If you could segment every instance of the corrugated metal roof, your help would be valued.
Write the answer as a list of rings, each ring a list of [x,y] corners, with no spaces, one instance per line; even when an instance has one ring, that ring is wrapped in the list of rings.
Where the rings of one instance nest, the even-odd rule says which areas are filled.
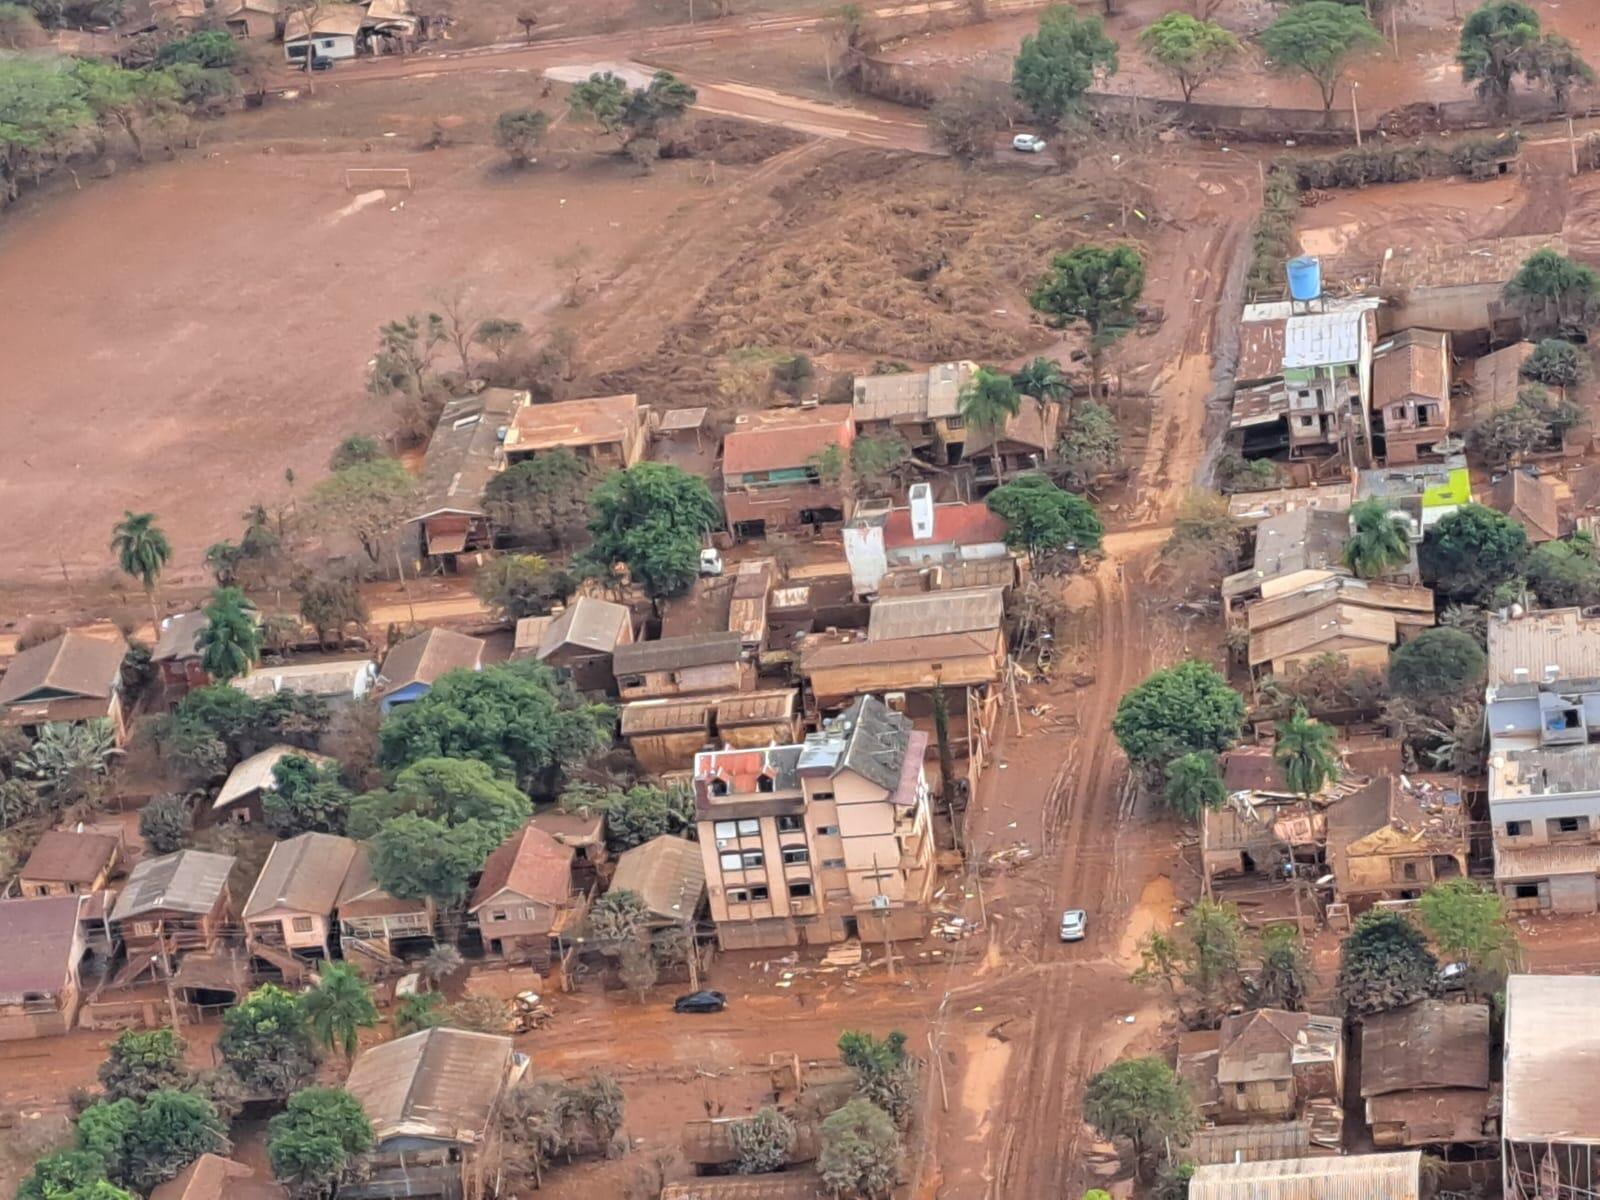
[[[630,611],[623,605],[589,596],[578,596],[571,605],[545,628],[539,642],[538,658],[546,658],[564,645],[573,645],[597,652],[610,652],[615,649],[630,621]]]
[[[0,682],[0,705],[18,704],[41,692],[108,700],[119,685],[121,665],[128,648],[126,641],[112,629],[104,636],[93,632],[74,629],[16,655]]]
[[[421,498],[415,520],[438,513],[452,512],[481,515],[483,490],[503,464],[499,430],[509,425],[518,409],[530,401],[528,392],[491,388],[477,394],[452,399],[446,403],[424,455],[419,484]]]
[[[134,868],[120,894],[112,914],[112,921],[122,921],[145,912],[167,910],[196,914],[209,913],[224,889],[235,860],[234,856],[191,850],[182,850],[173,854],[144,860]]]
[[[880,597],[871,607],[868,631],[868,642],[880,642],[906,638],[934,636],[991,630],[999,627],[1004,611],[1003,590],[999,588],[978,588],[910,596]]]
[[[1283,367],[1288,370],[1356,363],[1360,358],[1362,333],[1367,317],[1363,312],[1329,312],[1298,315],[1290,318],[1286,324],[1284,338]]]
[[[203,610],[195,610],[165,618],[161,622],[160,633],[151,658],[155,662],[192,657],[199,655],[197,638],[210,622]]]
[[[1406,1151],[1397,1153],[1352,1155],[1340,1158],[1318,1157],[1204,1165],[1197,1167],[1189,1187],[1189,1200],[1419,1200],[1421,1151]]]
[[[1248,659],[1252,667],[1291,655],[1307,653],[1334,640],[1353,639],[1381,646],[1394,645],[1399,639],[1393,612],[1343,603],[1335,604],[1254,633],[1250,637]]]
[[[1488,681],[1491,687],[1572,679],[1600,677],[1600,617],[1585,617],[1577,607],[1529,613],[1513,619],[1490,615],[1487,634],[1489,664]]]
[[[1361,1022],[1361,1095],[1367,1097],[1417,1089],[1456,1088],[1488,1089],[1490,1072],[1489,1008],[1485,1005],[1447,1003],[1435,1000],[1426,1000],[1408,1007],[1364,1016]]]
[[[303,695],[317,695],[329,698],[361,698],[369,689],[377,677],[377,666],[369,658],[257,668],[250,675],[234,679],[231,685],[255,699],[265,699],[279,692],[291,692]]]
[[[83,896],[58,896],[0,900],[0,1003],[20,1003],[26,994],[56,994],[65,984],[72,964],[71,959]]]
[[[242,913],[246,920],[277,909],[324,915],[331,914],[357,849],[357,843],[351,839],[312,831],[274,844]]]
[[[377,1144],[398,1137],[428,1138],[465,1144],[480,1143],[507,1082],[514,1045],[509,1037],[437,1027],[367,1049],[357,1057],[344,1086],[361,1104],[373,1126]]]
[[[855,377],[852,402],[857,421],[890,420],[904,417],[912,420],[945,418],[958,414],[960,393],[979,368],[975,362],[961,361],[935,365],[924,372],[905,372]]]
[[[1594,1083],[1600,1076],[1600,1027],[1594,1019],[1600,1008],[1600,977],[1512,975],[1507,982],[1506,995],[1503,1124],[1505,1139],[1515,1142],[1600,1142],[1600,1090]]]
[[[331,764],[337,760],[316,753],[280,743],[241,761],[230,773],[213,803],[213,811],[220,810],[261,790],[274,790],[276,786],[274,768],[282,759],[293,756],[303,757],[319,765]]]
[[[693,917],[705,892],[706,875],[699,845],[681,838],[664,834],[619,855],[610,890],[629,890],[641,897],[650,913],[666,920],[684,921]]]
[[[737,632],[722,632],[661,639],[616,647],[612,664],[617,675],[632,675],[738,662],[743,652],[742,638]]]
[[[1220,1163],[1255,1162],[1304,1156],[1310,1148],[1310,1120],[1206,1128],[1196,1131],[1178,1157],[1197,1166]]]

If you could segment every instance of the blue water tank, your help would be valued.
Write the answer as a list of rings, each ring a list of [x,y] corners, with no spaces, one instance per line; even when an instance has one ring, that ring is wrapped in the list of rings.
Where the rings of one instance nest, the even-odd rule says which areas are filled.
[[[1287,264],[1287,278],[1290,297],[1292,301],[1307,302],[1318,299],[1322,293],[1322,284],[1320,262],[1315,256],[1302,256],[1290,260]]]

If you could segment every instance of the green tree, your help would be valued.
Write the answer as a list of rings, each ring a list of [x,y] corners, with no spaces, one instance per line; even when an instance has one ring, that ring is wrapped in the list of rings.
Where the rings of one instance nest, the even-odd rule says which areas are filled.
[[[1410,543],[1408,526],[1404,520],[1390,513],[1382,500],[1372,498],[1357,502],[1350,510],[1351,533],[1343,548],[1343,562],[1358,578],[1367,579],[1381,578],[1406,565],[1410,559]]]
[[[1113,472],[1122,466],[1122,447],[1120,431],[1115,418],[1109,409],[1093,401],[1085,401],[1073,406],[1055,452],[1055,458],[1048,468],[1052,476],[1065,487],[1076,490],[1084,489],[1099,476]]]
[[[1391,655],[1389,669],[1390,688],[1395,694],[1419,702],[1447,701],[1476,692],[1484,681],[1487,664],[1485,652],[1472,636],[1457,629],[1441,627],[1427,629],[1398,647]]]
[[[1582,331],[1594,317],[1600,304],[1600,274],[1550,248],[1542,248],[1531,254],[1504,287],[1504,297],[1513,308],[1522,314],[1525,324],[1536,330],[1562,332],[1569,330]]]
[[[124,518],[113,527],[111,550],[117,557],[120,570],[141,584],[150,602],[153,626],[159,630],[160,624],[156,603],[156,589],[161,573],[171,556],[171,546],[165,534],[155,523],[155,514],[125,511]]]
[[[330,457],[328,467],[331,472],[337,472],[353,466],[378,461],[386,457],[378,440],[366,434],[352,434],[343,439],[335,449]]]
[[[616,471],[602,480],[591,496],[593,516],[588,527],[594,543],[587,555],[602,572],[609,573],[615,563],[625,564],[633,581],[653,598],[660,599],[685,592],[697,576],[702,538],[721,523],[720,513],[703,480],[667,463],[640,463],[623,471]]]
[[[1233,34],[1214,22],[1199,19],[1180,11],[1171,11],[1144,28],[1138,36],[1138,46],[1152,66],[1170,75],[1178,83],[1185,103],[1189,102],[1198,88],[1229,65],[1240,54],[1240,44]]]
[[[987,435],[994,441],[999,440],[1009,420],[1017,416],[1020,411],[1021,399],[1009,375],[980,367],[959,395],[960,414],[968,426]],[[1000,477],[1001,468],[1000,457],[996,455],[996,474]]]
[[[589,936],[596,941],[617,947],[638,940],[646,931],[649,914],[641,896],[631,890],[614,888],[597,900],[590,910],[587,921]]]
[[[39,1159],[17,1189],[16,1200],[136,1200],[132,1195],[107,1182],[104,1159],[98,1154],[75,1148],[68,1148],[55,1151]]]
[[[350,963],[326,962],[321,965],[319,979],[315,987],[304,995],[302,1002],[312,1033],[317,1042],[330,1050],[338,1050],[351,1061],[357,1048],[360,1029],[374,1027],[379,1019],[371,988]]]
[[[1117,45],[1106,33],[1099,17],[1081,16],[1066,5],[1054,5],[1044,11],[1036,34],[1025,37],[1013,65],[1012,90],[1046,132],[1059,132],[1066,121],[1081,112],[1083,95],[1095,81],[1097,71],[1113,75],[1118,68]]]
[[[24,178],[39,179],[61,163],[94,119],[73,74],[60,57],[16,55],[0,60],[0,206],[16,200]]]
[[[787,1164],[798,1134],[795,1126],[781,1111],[769,1105],[760,1109],[752,1116],[736,1123],[731,1128],[733,1146],[738,1156],[734,1168],[738,1174],[763,1174],[782,1170]]]
[[[1456,57],[1466,83],[1475,83],[1478,96],[1493,102],[1502,113],[1508,110],[1513,76],[1529,64],[1528,55],[1539,42],[1541,22],[1532,8],[1518,0],[1490,0],[1468,15],[1462,28]]]
[[[852,442],[849,453],[849,473],[855,495],[859,498],[883,494],[890,491],[914,460],[910,447],[899,435],[891,432],[887,434],[859,436]]]
[[[78,1149],[95,1155],[105,1175],[116,1180],[124,1180],[130,1134],[139,1114],[141,1103],[126,1098],[115,1100],[102,1100],[90,1105],[79,1116],[75,1130],[75,1140]]]
[[[1301,72],[1311,77],[1318,86],[1326,114],[1332,111],[1336,88],[1352,55],[1362,50],[1380,45],[1383,39],[1362,9],[1331,0],[1306,0],[1283,10],[1273,24],[1260,34],[1261,47],[1278,71]]]
[[[987,507],[1007,522],[1006,544],[1039,558],[1065,551],[1088,553],[1099,550],[1103,537],[1103,525],[1092,507],[1083,497],[1063,490],[1045,475],[1025,475],[995,489],[986,499]]]
[[[1070,384],[1058,361],[1042,357],[1036,357],[1012,374],[1012,384],[1019,393],[1045,401],[1058,401],[1066,397],[1070,391]]]
[[[1557,338],[1547,338],[1540,341],[1518,370],[1523,379],[1553,387],[1572,388],[1584,382],[1590,374],[1590,362],[1583,350],[1569,341]]]
[[[586,785],[575,785],[561,794],[560,805],[563,810],[588,812],[605,816],[608,844],[615,850],[627,850],[663,835],[684,835],[692,832],[695,825],[693,793],[686,788],[639,784],[624,790],[609,790]]]
[[[1255,981],[1255,999],[1258,1006],[1282,1009],[1293,1012],[1301,1011],[1314,978],[1304,946],[1297,930],[1290,925],[1274,925],[1264,931],[1261,941],[1261,966]]]
[[[895,1030],[880,1039],[869,1033],[847,1030],[841,1034],[838,1043],[841,1060],[855,1072],[859,1095],[887,1114],[903,1129],[910,1123],[914,1107],[916,1090],[915,1066],[906,1051],[906,1036]]]
[[[554,605],[566,601],[575,589],[576,581],[566,572],[552,567],[548,560],[537,554],[509,554],[494,558],[476,573],[473,585],[475,594],[501,620],[516,621],[529,616],[548,614]]]
[[[140,812],[139,831],[147,849],[157,855],[170,854],[190,844],[193,831],[193,810],[188,797],[175,794],[165,794],[152,799]]]
[[[1296,793],[1307,798],[1319,792],[1326,783],[1339,777],[1340,767],[1334,727],[1310,719],[1303,707],[1297,707],[1288,721],[1278,727],[1274,748],[1274,759],[1284,772],[1289,788]]]
[[[678,119],[698,100],[696,91],[667,71],[656,71],[647,87],[630,89],[625,81],[609,71],[592,74],[589,79],[574,86],[569,94],[569,105],[574,116],[590,118],[607,133],[618,138],[624,151],[643,167],[659,155],[662,128]]]
[[[394,1031],[397,1037],[444,1024],[447,1018],[447,1002],[444,994],[436,992],[416,993],[403,997],[396,1005],[393,1016]]]
[[[1439,950],[1453,961],[1465,962],[1471,967],[1487,966],[1502,970],[1508,955],[1515,952],[1516,938],[1507,920],[1504,901],[1499,894],[1474,880],[1457,877],[1434,883],[1419,899],[1418,910],[1423,926]]]
[[[1549,541],[1534,548],[1529,554],[1524,570],[1529,585],[1542,604],[1550,607],[1589,606],[1600,602],[1600,561],[1592,538],[1580,532],[1565,540]]]
[[[352,465],[335,472],[314,487],[309,498],[307,514],[313,527],[327,535],[354,537],[374,564],[379,562],[387,540],[405,520],[413,515],[417,491],[415,480],[397,459],[387,458]]]
[[[307,575],[295,585],[299,595],[299,612],[301,619],[313,628],[321,645],[341,641],[348,626],[364,627],[369,617],[368,609],[357,582],[353,579],[335,576],[317,576]]]
[[[40,727],[30,748],[19,756],[14,767],[15,777],[33,780],[39,791],[58,809],[88,797],[106,774],[109,762],[115,751],[114,735],[108,720],[99,719],[72,723],[51,722]]]
[[[1054,325],[1061,326],[1081,320],[1090,333],[1090,357],[1094,398],[1100,398],[1101,358],[1104,350],[1132,329],[1145,280],[1145,265],[1139,250],[1129,245],[1105,246],[1087,243],[1052,258],[1049,270],[1029,296],[1030,305]]]
[[[345,832],[353,795],[340,781],[338,764],[320,764],[302,755],[288,755],[278,761],[273,768],[274,786],[263,793],[262,802],[264,823],[280,837],[287,838],[310,832],[341,834]]]
[[[591,517],[590,498],[597,482],[588,464],[563,448],[517,462],[492,478],[484,493],[484,509],[496,530],[519,543],[545,547],[569,546],[582,534]]]
[[[236,1074],[248,1095],[258,1098],[283,1100],[306,1085],[315,1073],[316,1055],[304,1009],[297,996],[269,982],[255,989],[238,1005],[223,1012],[223,1030],[216,1044],[225,1064]]]
[[[123,130],[133,147],[137,161],[144,162],[145,152],[141,131],[145,122],[152,117],[176,107],[178,100],[178,87],[172,77],[162,72],[130,70],[95,60],[81,59],[72,68],[81,91],[83,101],[102,127],[117,126]]]
[[[203,1154],[226,1154],[230,1148],[226,1125],[209,1099],[195,1092],[166,1089],[153,1092],[139,1105],[125,1134],[120,1179],[143,1193],[171,1178]]]
[[[98,1078],[110,1100],[125,1099],[141,1102],[158,1090],[182,1090],[191,1086],[194,1078],[185,1061],[186,1043],[173,1029],[163,1028],[147,1031],[125,1030],[113,1042],[107,1058],[98,1071]]]
[[[490,349],[496,362],[502,361],[505,354],[525,336],[527,331],[524,325],[516,319],[500,317],[487,317],[480,320],[472,334],[472,342]]]
[[[201,664],[212,680],[222,683],[248,674],[260,655],[260,633],[257,615],[240,590],[234,587],[221,587],[215,590],[204,610],[208,622],[197,635],[196,643],[201,652]]]
[[[513,167],[524,168],[534,161],[535,152],[545,137],[549,126],[549,116],[540,110],[531,108],[516,108],[499,113],[493,128],[495,144],[506,153]]]
[[[402,318],[387,322],[379,327],[379,346],[373,359],[368,388],[376,395],[402,394],[417,398],[429,393],[437,383],[431,367],[439,348],[448,338],[443,317],[431,313],[425,318],[416,314],[408,314]]]
[[[1206,810],[1221,808],[1226,800],[1227,793],[1217,757],[1213,752],[1197,751],[1180,755],[1165,766],[1165,784],[1162,795],[1167,808],[1185,820],[1198,821]]]
[[[1520,575],[1528,553],[1528,539],[1522,525],[1490,508],[1471,503],[1455,510],[1430,527],[1425,535],[1420,555],[1423,572],[1445,598],[1476,602],[1488,596],[1498,586]]]
[[[1194,751],[1222,752],[1237,740],[1244,714],[1244,700],[1211,665],[1191,659],[1170,668],[1156,671],[1123,697],[1113,720],[1113,731],[1129,760],[1137,767],[1162,770],[1172,758]]]
[[[373,837],[387,821],[401,815],[419,815],[452,827],[472,822],[480,826],[495,845],[522,828],[531,814],[531,805],[523,792],[484,762],[440,756],[420,759],[398,772],[390,789],[367,793],[353,802],[348,825],[350,836],[362,839]]]
[[[311,1200],[333,1194],[355,1157],[371,1149],[375,1141],[372,1126],[359,1101],[346,1090],[335,1087],[307,1088],[290,1097],[284,1112],[273,1117],[268,1127],[268,1156],[275,1179],[289,1189],[296,1200]]]
[[[1546,34],[1526,52],[1523,61],[1523,72],[1528,79],[1536,81],[1549,89],[1555,102],[1563,109],[1567,108],[1571,90],[1574,86],[1589,87],[1595,82],[1596,74],[1573,42],[1558,34]]]
[[[1435,994],[1439,965],[1421,933],[1405,916],[1393,911],[1373,909],[1358,918],[1351,933],[1344,939],[1338,983],[1339,997],[1351,1012],[1362,1014],[1374,1013],[1405,1006]]]
[[[155,66],[164,68],[180,63],[190,64],[209,69],[224,69],[232,67],[239,57],[239,42],[226,32],[217,30],[204,30],[168,43],[157,50]]]
[[[825,1118],[821,1127],[821,1148],[816,1167],[823,1182],[837,1194],[851,1194],[874,1200],[888,1196],[898,1177],[898,1165],[902,1149],[901,1136],[892,1119],[880,1109],[864,1099],[854,1098]]]
[[[1119,1060],[1090,1078],[1084,1097],[1084,1119],[1107,1138],[1125,1137],[1132,1143],[1137,1163],[1161,1144],[1185,1139],[1199,1124],[1193,1106],[1182,1081],[1164,1060],[1154,1057]]]

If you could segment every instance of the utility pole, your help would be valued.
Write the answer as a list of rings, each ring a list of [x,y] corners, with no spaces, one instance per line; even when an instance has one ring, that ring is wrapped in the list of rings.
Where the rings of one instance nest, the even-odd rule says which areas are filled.
[[[1573,119],[1569,114],[1567,119],[1569,150],[1571,159],[1571,169],[1574,176],[1579,175],[1579,165],[1575,139],[1575,133]]]
[[[887,906],[880,906],[879,911],[882,934],[887,956],[888,975],[891,981],[896,978],[895,959],[893,941],[889,934],[888,910]],[[873,879],[878,898],[883,898],[878,856],[874,852],[873,859]]]
[[[1359,84],[1353,79],[1350,84],[1350,94],[1355,133],[1356,145],[1358,149],[1362,147],[1362,137],[1360,123],[1360,116],[1357,101],[1357,91]]]
[[[414,631],[417,625],[413,600],[409,585],[404,569],[397,540],[393,547],[396,567],[408,607],[410,626]]]
[[[180,1018],[172,982],[173,975],[171,965],[167,957],[164,935],[160,935],[159,947],[160,953],[151,957],[159,961],[166,983],[166,991],[172,1028],[175,1034],[181,1029]]]

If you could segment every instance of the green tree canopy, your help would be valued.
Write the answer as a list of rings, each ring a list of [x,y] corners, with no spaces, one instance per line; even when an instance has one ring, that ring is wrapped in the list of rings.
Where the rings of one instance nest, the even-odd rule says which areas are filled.
[[[897,1179],[899,1160],[902,1148],[900,1133],[889,1116],[868,1101],[859,1097],[851,1100],[824,1119],[821,1128],[821,1149],[816,1167],[824,1183],[838,1194],[851,1194],[872,1198],[887,1196]]]
[[[1504,296],[1531,327],[1544,331],[1583,330],[1600,309],[1600,273],[1546,246],[1531,254],[1504,287]]]
[[[1237,57],[1241,49],[1237,38],[1220,25],[1176,10],[1164,15],[1143,29],[1138,38],[1139,48],[1151,65],[1173,77],[1180,87],[1184,101],[1188,102],[1199,87],[1222,70]]]
[[[1024,475],[995,489],[986,499],[988,507],[1007,522],[1006,544],[1038,557],[1073,549],[1081,553],[1098,551],[1103,537],[1103,525],[1092,507],[1083,497],[1063,490],[1045,475]]]
[[[1546,542],[1531,550],[1524,568],[1527,582],[1542,604],[1550,607],[1589,606],[1600,603],[1600,560],[1595,543],[1588,535],[1579,533],[1567,539]]]
[[[553,567],[547,559],[537,554],[509,554],[494,558],[476,573],[473,583],[475,593],[499,619],[514,622],[525,617],[549,614],[555,604],[566,601],[576,588],[576,581],[565,571]]]
[[[1466,82],[1475,84],[1478,96],[1491,100],[1504,112],[1508,105],[1514,75],[1529,64],[1528,55],[1540,40],[1540,21],[1533,9],[1519,0],[1490,0],[1468,15],[1462,28],[1456,57]]]
[[[1194,751],[1222,752],[1237,739],[1243,719],[1244,700],[1211,665],[1193,659],[1154,673],[1121,698],[1112,728],[1123,750],[1135,766],[1161,769],[1173,758]]]
[[[157,67],[167,67],[180,63],[190,64],[209,69],[224,69],[232,67],[240,56],[240,42],[226,32],[218,30],[203,30],[168,43],[158,50],[155,61]]]
[[[1379,579],[1406,565],[1410,559],[1409,529],[1405,520],[1392,514],[1381,499],[1371,498],[1358,502],[1350,508],[1351,534],[1344,546],[1343,561],[1360,579]]]
[[[281,837],[286,838],[309,832],[344,834],[353,794],[341,784],[339,766],[335,763],[320,764],[302,755],[287,755],[273,766],[274,787],[263,792],[262,801],[264,823]]]
[[[498,844],[523,826],[532,812],[529,800],[510,780],[498,775],[483,761],[442,757],[420,759],[399,772],[390,788],[365,794],[354,801],[348,825],[350,835],[359,839],[372,838],[389,820],[404,814],[419,815],[452,827],[474,820]]]
[[[1148,1057],[1118,1061],[1090,1078],[1084,1097],[1084,1118],[1106,1138],[1125,1137],[1131,1141],[1139,1159],[1166,1140],[1181,1141],[1199,1125],[1193,1105],[1181,1080],[1162,1058]]]
[[[219,587],[213,593],[204,610],[207,621],[195,640],[201,652],[201,665],[214,682],[223,683],[248,674],[260,656],[260,632],[257,612],[237,587]]]
[[[80,137],[95,121],[73,74],[67,69],[68,61],[55,56],[10,55],[0,59],[0,202],[9,203],[17,198],[23,180],[43,175],[64,160]]]
[[[1563,108],[1567,107],[1571,89],[1575,86],[1588,87],[1594,85],[1596,73],[1572,41],[1558,34],[1545,34],[1523,56],[1522,70],[1526,77],[1548,88],[1557,104]]]
[[[1528,552],[1528,539],[1521,525],[1502,514],[1478,504],[1468,504],[1445,516],[1426,532],[1420,555],[1423,572],[1445,597],[1474,603],[1488,596],[1496,587],[1520,575]]]
[[[1340,769],[1334,728],[1311,719],[1303,707],[1297,707],[1288,721],[1279,726],[1274,748],[1274,759],[1283,770],[1290,790],[1307,798],[1319,792],[1328,781],[1338,778]]]
[[[1217,755],[1209,751],[1195,751],[1178,756],[1166,765],[1162,798],[1168,809],[1186,820],[1198,821],[1206,810],[1222,808],[1227,794]]]
[[[311,1031],[316,1041],[328,1049],[341,1051],[347,1060],[352,1059],[357,1049],[360,1029],[374,1027],[379,1019],[371,988],[350,963],[326,962],[321,965],[318,983],[302,997],[302,1002]]]
[[[1074,405],[1067,416],[1066,427],[1057,445],[1054,460],[1049,466],[1050,474],[1066,487],[1078,490],[1086,487],[1100,475],[1116,471],[1123,464],[1121,436],[1115,417],[1107,407],[1087,399]]]
[[[139,831],[147,849],[157,855],[173,853],[189,844],[193,831],[193,808],[187,796],[166,793],[153,799],[140,810]]]
[[[239,1004],[223,1013],[223,1030],[216,1044],[225,1064],[235,1073],[249,1096],[283,1100],[307,1084],[315,1072],[316,1056],[304,1009],[297,996],[269,982],[255,989]]]
[[[317,1087],[303,1090],[290,1097],[284,1111],[271,1119],[268,1132],[268,1157],[275,1178],[289,1189],[296,1200],[313,1200],[333,1192],[356,1156],[370,1150],[374,1143],[373,1128],[359,1101],[342,1087]]]
[[[108,1099],[129,1099],[140,1103],[154,1092],[165,1089],[185,1089],[193,1083],[193,1075],[185,1061],[186,1042],[170,1027],[147,1031],[125,1030],[113,1042],[107,1058],[97,1072]]]
[[[97,1153],[74,1148],[56,1150],[39,1159],[19,1186],[16,1195],[17,1200],[136,1200],[131,1194],[107,1182],[105,1160]]]
[[[302,746],[314,744],[326,727],[329,717],[327,702],[321,697],[291,692],[279,692],[263,700],[256,700],[238,689],[225,684],[213,684],[192,690],[180,702],[175,716],[179,723],[205,729],[225,743],[230,757],[238,759],[279,743]]]
[[[569,105],[574,116],[590,118],[608,134],[618,137],[623,149],[642,163],[657,156],[661,134],[665,126],[679,119],[697,100],[697,91],[668,72],[657,70],[646,87],[630,89],[625,81],[610,71],[592,74],[589,79],[574,86],[569,94]]]
[[[156,523],[154,514],[125,511],[124,518],[113,527],[111,546],[122,572],[140,583],[150,600],[153,625],[159,631],[160,623],[155,603],[155,589],[160,576],[171,555],[171,546],[165,534]]]
[[[685,592],[697,577],[702,538],[721,523],[720,513],[703,480],[667,463],[639,463],[624,471],[616,471],[602,480],[591,496],[593,516],[588,527],[594,543],[587,555],[602,571],[609,572],[615,563],[625,564],[632,579],[653,598],[664,598]]]
[[[1052,258],[1049,272],[1040,280],[1028,298],[1031,306],[1059,327],[1081,320],[1090,332],[1090,358],[1095,394],[1099,394],[1100,362],[1103,351],[1135,325],[1135,308],[1142,295],[1145,278],[1145,263],[1135,246],[1085,244]]]
[[[557,449],[513,464],[493,477],[484,492],[484,509],[494,527],[516,541],[544,548],[570,546],[583,531],[591,517],[590,496],[597,481],[589,465],[566,449]]]
[[[95,1154],[104,1165],[105,1175],[114,1181],[146,1191],[176,1174],[204,1153],[226,1153],[229,1147],[226,1127],[211,1101],[197,1092],[158,1088],[139,1102],[127,1098],[99,1101],[80,1114],[76,1133],[78,1149]]]
[[[1117,48],[1098,17],[1082,16],[1064,4],[1056,4],[1045,10],[1036,33],[1025,37],[1013,65],[1013,91],[1045,131],[1059,131],[1067,119],[1081,111],[1082,97],[1093,83],[1098,70],[1112,75],[1118,68]]]
[[[1421,933],[1406,917],[1393,911],[1373,909],[1362,915],[1343,942],[1338,987],[1339,996],[1351,1012],[1365,1014],[1401,1007],[1435,994],[1439,965]]]
[[[731,1131],[734,1148],[738,1156],[735,1168],[738,1174],[761,1174],[782,1170],[787,1164],[797,1136],[795,1125],[779,1110],[769,1105],[760,1109],[752,1116],[732,1126]]]
[[[608,790],[588,785],[576,785],[567,789],[561,796],[560,807],[568,811],[587,811],[605,816],[608,844],[617,850],[626,850],[666,834],[681,835],[692,831],[695,823],[693,794],[686,788],[639,784],[624,790]]]
[[[333,473],[313,487],[307,506],[308,516],[313,527],[326,535],[350,537],[357,541],[374,564],[380,561],[389,537],[414,513],[417,490],[416,481],[397,459],[386,458],[353,464]]]
[[[1276,69],[1285,72],[1300,72],[1310,76],[1318,86],[1326,112],[1332,109],[1336,87],[1351,55],[1361,50],[1380,45],[1383,39],[1361,8],[1329,0],[1307,0],[1282,10],[1276,21],[1260,34],[1260,44]]]
[[[1040,356],[1031,360],[1012,374],[1012,381],[1015,388],[1021,394],[1043,400],[1062,400],[1070,391],[1070,383],[1057,360]]]
[[[517,108],[501,112],[496,119],[493,129],[495,144],[506,153],[512,165],[519,168],[529,165],[534,159],[535,152],[544,138],[549,126],[548,114],[533,108]]]
[[[1293,1012],[1302,1010],[1314,977],[1304,945],[1296,929],[1288,925],[1274,925],[1264,930],[1261,940],[1261,966],[1255,981],[1255,1000],[1259,1006],[1277,1008]]]
[[[915,1068],[906,1051],[906,1037],[902,1032],[892,1031],[881,1039],[867,1032],[847,1030],[841,1034],[838,1043],[841,1060],[856,1073],[859,1095],[886,1113],[902,1128],[909,1124],[915,1100]]]
[[[1557,338],[1545,338],[1538,343],[1519,369],[1521,378],[1548,386],[1568,388],[1576,386],[1589,377],[1591,364],[1585,352],[1572,342]]]
[[[1475,694],[1484,682],[1487,664],[1486,655],[1476,639],[1459,629],[1438,627],[1424,630],[1415,637],[1399,646],[1391,655],[1389,670],[1390,687],[1395,694],[1420,702],[1438,702]]]
[[[1473,879],[1457,877],[1435,883],[1420,898],[1418,911],[1423,925],[1439,950],[1452,960],[1464,962],[1471,966],[1503,967],[1506,955],[1515,949],[1516,938],[1508,922],[1503,897]]]

